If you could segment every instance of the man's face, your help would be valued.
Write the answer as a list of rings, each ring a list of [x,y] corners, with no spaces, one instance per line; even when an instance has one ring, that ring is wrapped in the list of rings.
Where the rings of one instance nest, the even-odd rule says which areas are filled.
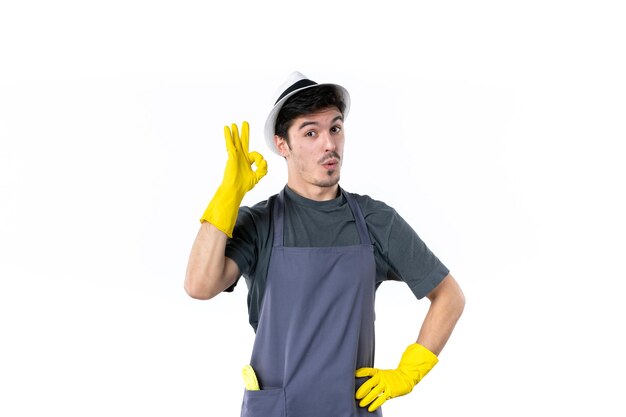
[[[282,156],[286,158],[288,165],[290,187],[303,191],[307,190],[312,191],[318,187],[333,187],[338,184],[340,177],[340,170],[342,162],[344,142],[343,117],[340,111],[335,106],[318,112],[298,117],[293,122],[288,131],[289,145],[283,140],[279,140],[277,144]]]

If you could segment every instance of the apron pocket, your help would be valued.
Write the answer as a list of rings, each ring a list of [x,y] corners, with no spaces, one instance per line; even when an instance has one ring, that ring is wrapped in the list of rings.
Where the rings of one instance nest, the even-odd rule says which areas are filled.
[[[242,407],[241,417],[285,417],[285,398],[284,391],[281,387],[276,389],[267,389],[255,391],[245,390]]]

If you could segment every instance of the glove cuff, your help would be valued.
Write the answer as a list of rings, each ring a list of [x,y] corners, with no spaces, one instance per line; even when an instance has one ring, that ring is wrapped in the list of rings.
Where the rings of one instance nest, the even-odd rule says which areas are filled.
[[[438,359],[436,355],[420,344],[415,343],[410,345],[409,345],[403,354],[398,368],[407,374],[413,381],[415,386],[438,362]]]
[[[240,204],[244,197],[230,190],[220,186],[201,217],[199,222],[207,221],[231,238],[237,218]]]

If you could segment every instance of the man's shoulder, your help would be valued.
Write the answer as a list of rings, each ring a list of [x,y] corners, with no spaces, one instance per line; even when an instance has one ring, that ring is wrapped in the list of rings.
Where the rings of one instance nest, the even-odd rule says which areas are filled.
[[[362,194],[345,191],[352,196],[359,205],[365,216],[366,215],[371,214],[379,212],[393,212],[394,210],[391,206],[380,200],[374,198],[367,194]]]
[[[266,199],[249,206],[245,205],[240,208],[241,211],[253,217],[265,217],[270,215],[273,203],[277,196],[277,194],[274,194]]]

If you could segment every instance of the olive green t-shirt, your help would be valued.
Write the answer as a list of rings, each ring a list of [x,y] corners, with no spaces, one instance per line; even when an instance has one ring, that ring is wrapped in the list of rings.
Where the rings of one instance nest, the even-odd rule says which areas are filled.
[[[393,208],[368,196],[351,193],[361,208],[374,249],[376,265],[376,288],[385,280],[405,281],[418,299],[424,298],[450,272],[429,249],[416,233]],[[355,221],[348,203],[340,191],[337,198],[327,201],[314,201],[300,196],[285,186],[285,203],[284,247],[326,247],[356,245],[360,243]],[[267,274],[273,242],[272,206],[277,196],[275,195],[251,207],[241,207],[232,238],[228,239],[225,255],[236,262],[248,288],[249,322],[256,331],[267,278]],[[225,291],[233,291],[235,284]]]

